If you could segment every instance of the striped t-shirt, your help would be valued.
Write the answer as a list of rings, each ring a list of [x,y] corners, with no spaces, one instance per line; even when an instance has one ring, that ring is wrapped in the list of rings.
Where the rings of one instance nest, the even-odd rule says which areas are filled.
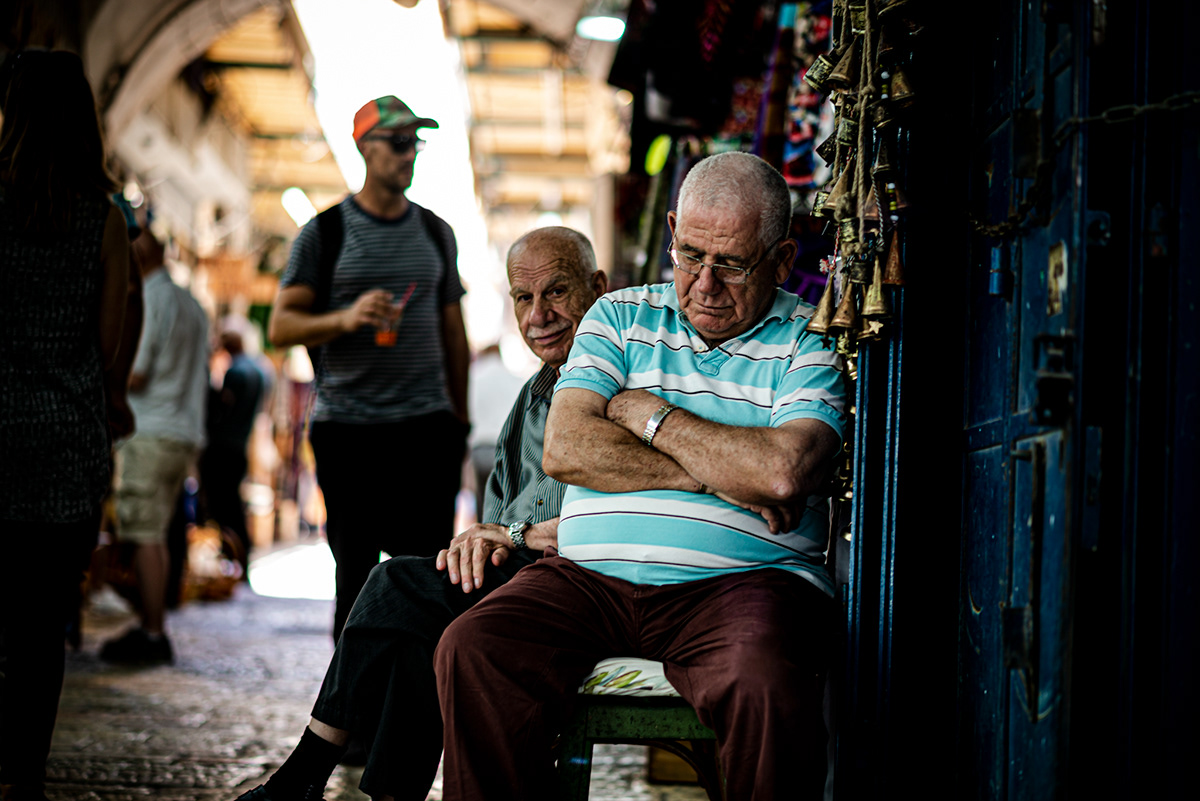
[[[622,290],[603,296],[584,317],[556,388],[586,388],[608,399],[625,389],[645,389],[703,418],[724,424],[748,427],[774,427],[805,417],[825,422],[841,437],[843,433],[845,396],[841,357],[818,336],[804,331],[814,308],[780,289],[765,317],[745,334],[710,348],[681,313],[673,283]],[[600,573],[640,584],[671,584],[771,566],[797,573],[832,595],[832,585],[823,565],[828,536],[828,498],[811,496],[798,525],[791,532],[771,534],[763,518],[711,495],[665,490],[607,494],[571,485],[566,492],[558,532],[560,554]]]
[[[328,310],[349,308],[362,293],[377,288],[389,290],[398,301],[413,287],[399,326],[394,346],[377,346],[374,328],[365,327],[323,345],[323,362],[312,419],[348,423],[392,422],[453,408],[448,394],[441,324],[443,306],[455,303],[465,294],[456,269],[457,249],[449,226],[442,223],[439,231],[429,231],[415,204],[400,218],[385,221],[366,212],[350,196],[342,201],[343,242],[333,277]],[[280,286],[304,285],[317,289],[321,231],[315,218],[304,226],[295,242]],[[451,264],[444,263],[433,236],[444,237]]]

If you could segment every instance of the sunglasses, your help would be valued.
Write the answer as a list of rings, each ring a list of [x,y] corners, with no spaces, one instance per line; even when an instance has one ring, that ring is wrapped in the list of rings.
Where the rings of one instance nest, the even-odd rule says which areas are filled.
[[[392,134],[387,136],[377,135],[368,135],[363,137],[363,141],[383,141],[389,143],[394,153],[399,154],[404,154],[415,149],[418,152],[422,152],[427,142],[413,135],[407,134]]]

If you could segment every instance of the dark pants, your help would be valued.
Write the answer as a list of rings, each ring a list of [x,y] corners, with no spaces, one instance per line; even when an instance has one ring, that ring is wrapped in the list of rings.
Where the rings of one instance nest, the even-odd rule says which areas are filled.
[[[73,523],[61,524],[0,521],[0,770],[0,784],[42,782],[55,723],[64,674],[65,626],[79,600],[79,586],[97,538],[98,517]]]
[[[442,729],[433,668],[433,652],[445,628],[457,617],[510,578],[517,570],[533,561],[533,553],[513,554],[500,569],[489,565],[483,587],[468,594],[449,582],[445,573],[436,569],[433,558],[398,557],[374,567],[352,610],[335,651],[313,711],[314,719],[352,732],[368,749],[368,759],[359,787],[371,796],[392,795],[399,801],[424,801],[434,780],[442,750]]]
[[[240,562],[244,570],[248,569],[251,542],[247,525],[245,505],[241,496],[241,483],[246,474],[248,464],[244,443],[240,448],[211,442],[200,459],[201,486],[206,502],[207,516],[232,532],[241,546]]]
[[[333,637],[337,641],[356,597],[383,550],[390,555],[435,556],[454,536],[455,499],[460,488],[466,429],[450,412],[442,412],[396,423],[361,425],[326,422],[313,423],[310,438],[316,460],[317,477],[324,496],[327,514],[326,534],[336,565],[336,598]]]
[[[765,569],[677,585],[637,585],[600,575],[559,557],[535,563],[448,627],[436,652],[435,667],[445,730],[444,789],[446,801],[481,800],[548,801],[555,797],[551,744],[566,720],[580,684],[599,659],[612,656],[636,656],[664,662],[666,677],[717,735],[720,757],[727,774],[727,797],[741,801],[821,799],[826,765],[826,737],[822,716],[822,697],[834,603],[810,582],[781,570]]]

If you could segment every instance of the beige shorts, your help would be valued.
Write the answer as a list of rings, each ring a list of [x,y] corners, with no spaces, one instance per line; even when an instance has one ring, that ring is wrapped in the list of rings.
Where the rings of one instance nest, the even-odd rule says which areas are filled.
[[[197,447],[187,443],[155,437],[135,435],[118,449],[116,456],[117,464],[116,503],[119,523],[118,540],[142,544],[165,542],[167,528],[173,515],[177,498],[183,483],[195,459]]]

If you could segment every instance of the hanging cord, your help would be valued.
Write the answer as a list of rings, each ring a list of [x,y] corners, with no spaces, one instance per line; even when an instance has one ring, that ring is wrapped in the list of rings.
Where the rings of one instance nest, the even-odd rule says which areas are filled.
[[[834,0],[833,7],[833,16],[838,35],[835,51],[843,51],[845,47],[849,44],[851,36],[848,8],[848,0]]]
[[[852,37],[850,18],[848,8],[848,0],[834,0],[833,13],[837,36],[837,52],[844,54],[850,44]],[[839,166],[838,177],[834,182],[835,187],[844,172],[850,165],[853,155],[853,147],[843,143],[838,136],[836,143],[835,165]],[[851,192],[840,197],[833,212],[833,219],[838,222],[852,214],[853,206],[848,204],[852,201]],[[834,135],[837,136],[843,122],[851,113],[844,93],[838,93],[837,114],[835,118]],[[840,232],[836,239],[840,244]]]

